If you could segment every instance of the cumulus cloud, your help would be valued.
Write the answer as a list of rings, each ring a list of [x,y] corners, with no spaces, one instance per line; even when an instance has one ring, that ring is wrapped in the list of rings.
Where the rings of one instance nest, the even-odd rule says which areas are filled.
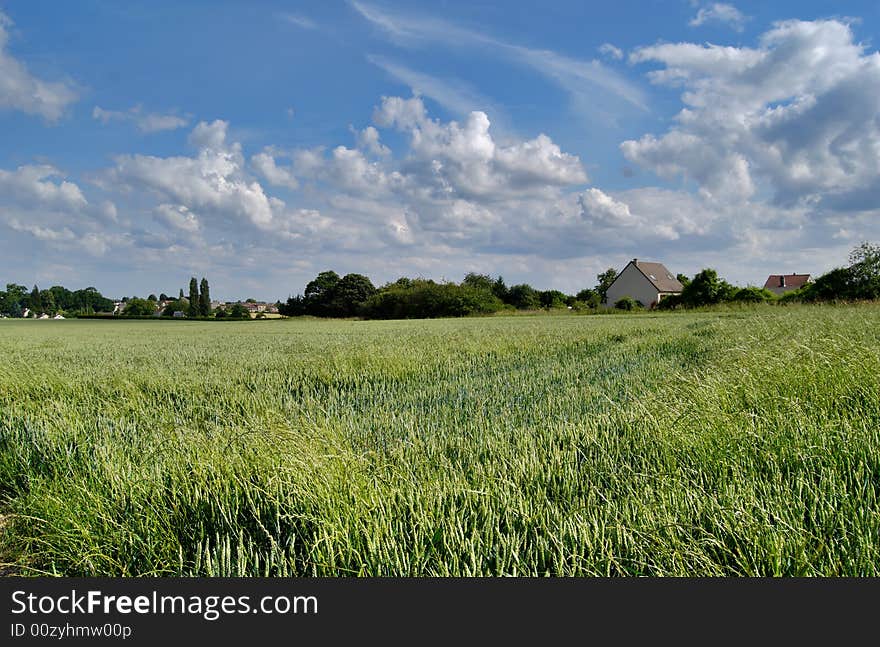
[[[197,232],[200,228],[200,223],[198,217],[183,205],[159,204],[155,210],[155,215],[157,220],[174,230],[180,230],[186,232]]]
[[[368,126],[361,130],[354,130],[357,148],[369,154],[380,157],[385,157],[391,154],[390,149],[380,142],[380,136],[378,130],[372,126]]]
[[[92,113],[93,118],[105,124],[114,121],[134,123],[141,132],[150,133],[179,129],[188,125],[188,119],[172,114],[144,113],[141,106],[136,106],[126,111],[105,110],[98,106],[94,106]]]
[[[739,48],[685,43],[656,45],[639,49],[629,56],[632,62],[658,62],[665,67],[650,73],[653,82],[683,87],[683,108],[670,131],[660,136],[648,135],[622,143],[621,149],[626,158],[665,177],[681,176],[697,182],[706,193],[727,199],[743,199],[767,193],[778,205],[810,204],[841,209],[863,209],[877,204],[880,197],[880,55],[855,42],[850,26],[835,20],[780,22],[760,37],[758,48]]]
[[[9,38],[8,28],[12,26],[12,21],[0,10],[0,108],[18,110],[29,114],[38,115],[50,122],[55,122],[61,117],[66,107],[77,100],[77,93],[70,83],[63,82],[53,82],[42,80],[32,75],[24,64],[13,57],[7,50]]]
[[[737,31],[742,31],[748,18],[732,5],[724,3],[714,3],[708,6],[700,8],[697,14],[689,23],[690,26],[695,27],[701,26],[707,23],[716,23],[725,24],[731,27]]]
[[[124,155],[117,158],[115,168],[110,172],[113,179],[130,187],[149,189],[160,195],[197,212],[204,211],[229,221],[245,220],[260,228],[271,228],[274,211],[283,209],[284,202],[267,196],[260,184],[246,176],[240,143],[226,143],[228,122],[217,120],[210,123],[201,121],[190,134],[189,141],[198,151],[196,157],[172,157],[164,158],[141,155]]]
[[[49,165],[24,165],[13,171],[6,171],[0,168],[0,193],[4,194],[7,199],[11,198],[19,201],[42,206],[76,210],[85,207],[88,203],[82,192],[77,184],[64,180],[55,183],[50,179],[64,176],[59,170]]]
[[[275,157],[271,148],[268,148],[264,151],[251,157],[251,165],[270,185],[277,186],[286,187],[290,189],[295,189],[299,188],[299,183],[290,169],[277,165]]]
[[[490,120],[483,111],[472,111],[463,122],[451,121],[445,124],[428,117],[423,102],[418,98],[385,97],[374,113],[376,125],[394,128],[409,135],[410,141],[409,169],[420,176],[423,186],[431,185],[440,193],[457,197],[487,198],[491,199],[552,188],[586,183],[588,178],[578,157],[564,152],[548,137],[542,134],[531,140],[502,145],[496,142],[490,132]]]

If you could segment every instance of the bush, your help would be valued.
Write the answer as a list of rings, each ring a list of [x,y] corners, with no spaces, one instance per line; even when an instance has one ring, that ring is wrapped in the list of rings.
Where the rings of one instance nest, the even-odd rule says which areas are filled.
[[[656,307],[660,310],[674,310],[683,307],[683,300],[681,294],[671,294],[661,299]]]
[[[626,311],[631,311],[641,309],[643,308],[643,305],[638,301],[629,296],[625,296],[619,300],[614,304],[615,309]]]
[[[493,313],[503,309],[504,303],[489,290],[452,283],[436,283],[430,280],[415,279],[405,279],[386,286],[366,301],[361,311],[362,316],[367,318],[390,319],[451,317]]]
[[[741,288],[734,293],[731,301],[745,303],[758,303],[772,301],[776,299],[776,295],[765,288],[761,288],[753,286],[749,286],[744,288]]]

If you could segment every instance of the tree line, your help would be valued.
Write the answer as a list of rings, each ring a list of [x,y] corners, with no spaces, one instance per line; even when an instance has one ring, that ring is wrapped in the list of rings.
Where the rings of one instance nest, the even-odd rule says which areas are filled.
[[[486,274],[468,273],[461,282],[438,282],[430,279],[402,277],[377,289],[368,277],[361,274],[352,273],[342,276],[331,270],[322,272],[305,286],[303,293],[290,297],[278,308],[281,314],[289,316],[309,315],[319,317],[359,317],[373,319],[450,317],[493,313],[505,310],[571,309],[580,311],[598,307],[607,288],[617,275],[612,268],[598,275],[598,283],[595,288],[587,288],[573,295],[556,290],[538,290],[528,284],[507,286],[502,276],[494,278]]]
[[[114,309],[114,301],[104,296],[94,287],[73,291],[61,286],[55,286],[42,290],[36,285],[29,292],[24,285],[8,283],[5,291],[0,291],[0,314],[9,317],[22,317],[25,311],[53,316],[57,314],[69,314],[75,316],[81,314],[111,313]]]
[[[801,302],[811,303],[820,302],[875,300],[880,299],[880,246],[865,242],[852,250],[848,259],[850,265],[833,269],[801,287],[778,296],[769,290],[753,286],[739,288],[720,278],[715,270],[710,268],[704,269],[689,280],[681,275],[677,278],[685,286],[681,294],[667,297],[660,302],[658,309],[692,308],[727,303],[749,303],[772,302],[786,303]],[[629,309],[629,304],[619,304],[625,309]]]
[[[508,286],[501,276],[494,278],[486,274],[468,273],[461,282],[437,282],[429,279],[404,277],[376,288],[368,277],[354,273],[342,276],[331,270],[322,272],[305,286],[303,293],[289,297],[284,305],[279,303],[279,312],[285,316],[356,317],[372,319],[449,317],[496,313],[505,310],[539,310],[568,309],[579,312],[598,311],[604,304],[622,310],[637,310],[643,306],[628,296],[613,304],[606,304],[607,290],[617,277],[617,269],[610,268],[596,276],[597,283],[574,294],[566,294],[558,290],[538,290],[526,283]],[[668,310],[694,308],[729,303],[844,301],[880,299],[880,246],[863,243],[850,254],[848,267],[834,269],[801,288],[779,296],[764,288],[754,286],[738,287],[721,278],[714,268],[704,268],[692,277],[680,273],[677,278],[683,287],[682,293],[664,298],[657,307]]]
[[[447,317],[497,313],[504,310],[568,309],[579,312],[597,311],[605,302],[607,290],[617,277],[617,270],[610,268],[596,276],[596,285],[568,295],[558,290],[538,290],[526,283],[507,286],[503,278],[471,272],[460,282],[437,282],[431,279],[402,277],[378,288],[365,275],[353,273],[342,276],[331,270],[322,272],[305,286],[303,293],[289,297],[285,303],[278,302],[279,313],[286,316],[357,317],[372,319]],[[880,299],[880,246],[864,242],[850,253],[847,266],[833,269],[802,287],[779,296],[763,288],[734,286],[719,276],[715,269],[705,268],[690,278],[682,274],[676,276],[683,286],[681,294],[668,296],[661,301],[657,308],[670,310],[728,303],[855,301]],[[0,316],[21,317],[26,310],[37,314],[83,316],[114,312],[115,303],[92,287],[74,291],[58,286],[44,290],[11,283],[0,294]],[[123,298],[126,305],[123,316],[155,316],[160,302],[165,304],[161,314],[169,318],[180,311],[190,318],[250,318],[249,310],[241,302],[213,311],[208,280],[191,277],[188,297],[181,288],[177,299],[171,300],[167,295]],[[627,297],[609,305],[621,310],[639,309],[641,304]]]
[[[101,315],[110,315],[116,311],[116,301],[106,297],[93,287],[72,291],[62,286],[56,286],[42,291],[36,284],[30,292],[22,285],[11,283],[6,285],[6,291],[0,291],[0,315],[8,317],[22,317],[26,313],[36,316],[44,314],[51,316],[59,314],[69,317]],[[229,309],[221,308],[214,310],[211,306],[210,288],[208,280],[203,277],[199,283],[194,276],[190,281],[188,298],[181,287],[177,299],[172,299],[164,293],[157,296],[151,293],[146,299],[135,296],[120,299],[124,307],[119,316],[132,318],[157,316],[173,317],[176,312],[182,312],[187,318],[227,318],[250,319],[250,311],[241,303],[232,304]]]

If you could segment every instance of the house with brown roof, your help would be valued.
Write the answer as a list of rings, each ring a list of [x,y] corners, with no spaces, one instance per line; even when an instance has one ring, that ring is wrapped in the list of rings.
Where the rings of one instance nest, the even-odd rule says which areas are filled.
[[[764,288],[778,295],[801,288],[811,280],[811,274],[797,274],[793,273],[788,275],[770,275],[764,285]]]
[[[629,297],[637,301],[647,308],[654,308],[663,298],[681,293],[683,289],[682,285],[669,270],[661,263],[640,261],[636,258],[629,262],[626,266],[618,275],[606,291],[606,307],[612,307],[620,300],[625,297]]]

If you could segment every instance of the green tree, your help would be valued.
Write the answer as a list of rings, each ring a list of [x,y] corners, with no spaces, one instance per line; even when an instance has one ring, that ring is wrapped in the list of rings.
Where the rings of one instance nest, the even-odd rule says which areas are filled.
[[[576,300],[584,304],[588,307],[593,309],[598,308],[602,300],[601,295],[595,290],[587,288],[580,291],[575,296]]]
[[[462,285],[473,288],[492,292],[495,283],[489,275],[481,274],[470,272],[464,278]]]
[[[123,316],[153,316],[156,312],[156,302],[151,300],[134,297],[129,300],[123,313]]]
[[[200,313],[199,304],[199,298],[197,278],[191,277],[189,288],[189,302],[187,314],[190,317],[198,317]]]
[[[600,296],[601,302],[605,303],[607,299],[607,290],[615,280],[617,276],[617,271],[613,268],[608,268],[607,270],[597,275],[597,285],[595,289]]]
[[[541,303],[539,293],[531,286],[527,284],[519,284],[510,287],[508,292],[509,296],[509,303],[519,310],[535,310],[541,308]]]
[[[168,302],[162,313],[162,317],[172,317],[175,311],[179,311],[185,313],[187,312],[189,305],[188,301],[185,299],[180,299]]]
[[[115,305],[113,301],[105,297],[94,287],[90,286],[82,290],[78,290],[72,293],[73,308],[75,312],[90,314],[97,312],[112,312]]]
[[[306,314],[306,311],[304,299],[302,295],[297,295],[295,296],[290,296],[285,303],[279,306],[279,313],[285,316],[301,316]]]
[[[27,291],[26,286],[12,283],[6,284],[6,290],[2,307],[2,312],[12,317],[20,317],[24,308],[27,297]]]
[[[330,270],[319,273],[317,277],[308,283],[305,288],[304,297],[306,312],[316,316],[332,316],[333,305],[332,304],[335,294],[335,289],[340,280],[339,275],[334,271]]]
[[[567,306],[567,298],[565,294],[558,290],[548,290],[539,292],[539,297],[541,305],[544,309],[563,308]]]
[[[365,302],[376,293],[376,289],[368,277],[360,274],[350,273],[341,278],[333,287],[331,305],[329,309],[331,316],[351,317],[357,314]]]
[[[723,279],[719,279],[716,270],[707,267],[694,276],[693,280],[685,286],[681,294],[681,302],[688,307],[695,307],[711,305],[732,300],[737,292],[736,288]]]
[[[508,289],[505,283],[503,278],[499,275],[495,281],[492,286],[492,291],[494,295],[504,303],[508,303],[509,293]]]
[[[210,316],[211,312],[211,304],[208,280],[202,277],[200,285],[199,310],[199,314],[204,317]]]
[[[150,294],[147,298],[148,301],[157,302],[158,300],[155,294]]]
[[[871,244],[867,242],[863,242],[850,253],[849,258],[850,265],[849,270],[851,286],[847,297],[855,299],[880,299],[880,246]]]
[[[682,273],[676,274],[676,278],[683,287],[689,284],[690,282],[690,278],[686,275]]]
[[[40,291],[37,285],[34,285],[33,289],[30,294],[28,300],[28,306],[35,314],[39,314],[43,312],[43,305]]]
[[[250,312],[243,304],[239,303],[234,303],[231,307],[228,312],[229,318],[250,319]]]
[[[50,315],[55,315],[59,310],[55,300],[53,292],[50,290],[43,290],[40,292],[43,311]]]

